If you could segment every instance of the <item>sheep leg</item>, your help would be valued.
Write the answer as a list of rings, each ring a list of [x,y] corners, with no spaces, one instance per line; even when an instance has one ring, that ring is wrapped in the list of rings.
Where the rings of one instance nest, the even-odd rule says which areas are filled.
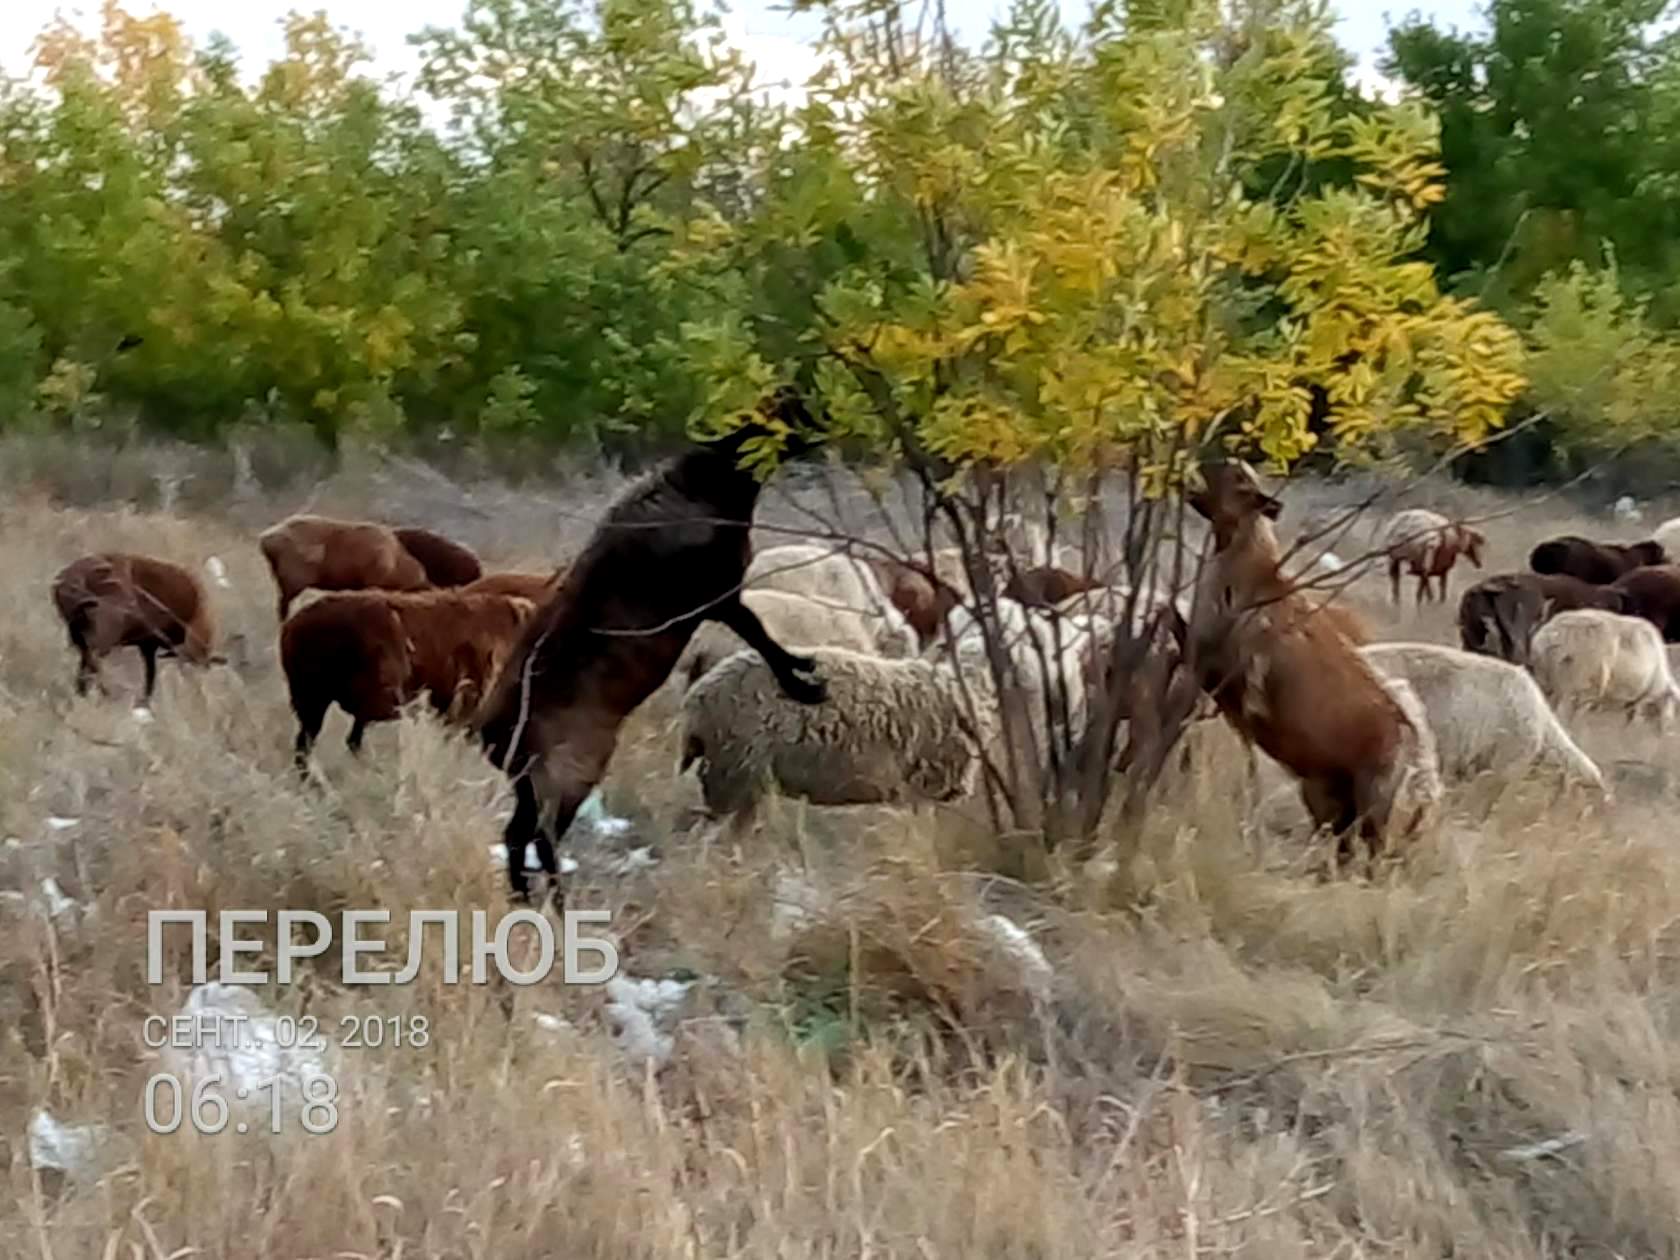
[[[721,606],[713,616],[739,637],[765,660],[782,691],[791,699],[802,704],[820,704],[827,698],[827,686],[819,679],[804,679],[797,675],[815,671],[816,661],[810,657],[793,655],[771,638],[756,614],[737,598]]]
[[[1402,567],[1400,561],[1396,559],[1391,559],[1389,565],[1389,574],[1391,585],[1392,602],[1397,608],[1400,604],[1401,598],[1400,586],[1401,582],[1401,571]]]

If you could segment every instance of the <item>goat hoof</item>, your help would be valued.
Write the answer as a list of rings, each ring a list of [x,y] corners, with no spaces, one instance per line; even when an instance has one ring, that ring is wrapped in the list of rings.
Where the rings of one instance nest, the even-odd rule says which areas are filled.
[[[815,658],[807,656],[789,655],[788,661],[792,670],[799,673],[813,673],[818,665]]]

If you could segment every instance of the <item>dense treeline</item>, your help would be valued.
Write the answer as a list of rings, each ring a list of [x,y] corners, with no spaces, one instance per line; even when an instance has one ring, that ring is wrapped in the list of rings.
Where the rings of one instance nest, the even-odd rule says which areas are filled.
[[[286,56],[246,83],[227,45],[192,46],[169,16],[138,18],[108,0],[97,38],[50,27],[38,42],[39,81],[0,93],[0,425],[85,426],[118,414],[193,439],[243,424],[305,423],[331,443],[347,432],[509,434],[624,448],[666,441],[694,417],[728,415],[778,377],[813,385],[843,433],[935,463],[1039,454],[1082,460],[1233,418],[1284,460],[1334,439],[1339,451],[1414,425],[1472,440],[1513,419],[1544,412],[1549,431],[1585,455],[1667,426],[1680,220],[1680,59],[1653,31],[1658,0],[1495,0],[1486,37],[1408,25],[1394,31],[1389,71],[1416,91],[1396,107],[1361,96],[1315,5],[1291,0],[1138,0],[1098,5],[1084,29],[1068,31],[1045,0],[1022,0],[978,52],[960,48],[889,0],[821,1],[826,67],[791,106],[774,104],[710,17],[680,0],[470,0],[457,28],[418,33],[428,110],[370,76],[364,52],[322,14],[289,20]]]

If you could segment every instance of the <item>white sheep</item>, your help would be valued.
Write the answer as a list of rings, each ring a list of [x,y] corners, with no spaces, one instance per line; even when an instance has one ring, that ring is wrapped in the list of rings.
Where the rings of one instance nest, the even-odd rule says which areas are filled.
[[[730,816],[737,825],[750,818],[767,788],[823,805],[937,802],[958,799],[973,790],[979,762],[975,745],[964,730],[962,702],[950,671],[927,660],[877,658],[841,648],[810,648],[829,693],[823,704],[805,706],[788,700],[763,660],[753,651],[738,652],[719,663],[690,689],[682,702],[680,775],[698,763],[701,789],[709,812]]]
[[[1088,617],[1112,627],[1119,624],[1131,595],[1132,587],[1125,583],[1116,583],[1073,594],[1055,606],[1055,611],[1065,617]],[[1170,603],[1181,618],[1189,619],[1190,603],[1184,596],[1172,596],[1161,583],[1156,582],[1137,596],[1133,609],[1133,627],[1144,625],[1154,613]]]
[[[1670,562],[1680,559],[1680,516],[1666,521],[1655,529],[1651,535],[1662,547]]]
[[[1033,610],[1004,596],[996,600],[1001,643],[1024,694],[1036,748],[1046,756],[1051,726],[1065,724],[1071,741],[1082,731],[1087,705],[1087,685],[1084,662],[1091,639],[1106,629],[1100,618],[1057,618],[1045,611]],[[963,684],[974,690],[976,706],[996,710],[997,698],[982,629],[972,609],[958,606],[947,619],[950,641],[937,640],[931,651],[932,658],[949,666],[953,663]]]
[[[905,617],[888,599],[873,571],[865,564],[833,548],[814,544],[786,544],[756,553],[746,571],[744,585],[750,589],[782,591],[872,618],[878,626],[874,638],[882,654],[897,657],[915,654],[919,639]]]
[[[1418,690],[1409,680],[1393,675],[1379,675],[1379,681],[1405,715],[1410,733],[1404,736],[1404,746],[1390,773],[1395,782],[1388,795],[1391,802],[1388,826],[1389,834],[1399,837],[1415,836],[1436,821],[1443,794],[1443,785],[1440,747],[1428,708]]]
[[[821,604],[807,598],[776,589],[750,589],[742,592],[742,602],[758,616],[772,640],[796,652],[815,647],[840,647],[871,655],[881,655],[878,637],[884,621],[850,609]],[[747,646],[733,631],[719,623],[707,620],[697,629],[671,674],[685,690],[722,660]]]
[[[1537,766],[1556,771],[1566,783],[1582,784],[1609,795],[1601,772],[1564,729],[1534,679],[1524,669],[1501,660],[1432,643],[1388,643],[1370,644],[1357,650],[1382,674],[1408,682],[1423,706],[1435,739],[1440,770],[1447,782],[1464,782],[1484,772],[1515,777]]]
[[[1661,633],[1646,619],[1595,609],[1579,609],[1556,614],[1535,633],[1530,650],[1530,667],[1538,684],[1559,713],[1569,716],[1586,709],[1614,709],[1624,712],[1629,722],[1643,715],[1665,733],[1680,701],[1680,687],[1675,682]]]

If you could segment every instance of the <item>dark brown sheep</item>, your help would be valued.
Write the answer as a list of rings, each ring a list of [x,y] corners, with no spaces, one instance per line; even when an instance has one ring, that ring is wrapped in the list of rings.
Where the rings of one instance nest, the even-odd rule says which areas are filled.
[[[1568,575],[1543,575],[1532,573],[1510,573],[1490,576],[1469,588],[1461,599],[1457,618],[1462,648],[1467,651],[1493,656],[1526,667],[1529,643],[1535,631],[1556,612],[1585,608],[1623,611],[1624,597],[1612,587],[1596,585]]]
[[[1577,536],[1561,536],[1538,544],[1530,553],[1529,566],[1533,572],[1543,575],[1566,575],[1597,585],[1607,585],[1634,568],[1664,564],[1667,559],[1663,546],[1654,540],[1625,544],[1601,543]]]
[[[1046,565],[1015,571],[1005,583],[1002,594],[1030,608],[1054,609],[1057,605],[1077,594],[1097,589],[1103,584],[1095,580],[1083,577],[1052,565]]]
[[[1418,826],[1440,794],[1431,734],[1403,707],[1391,685],[1378,676],[1345,635],[1341,619],[1321,616],[1321,605],[1296,588],[1281,572],[1281,551],[1271,524],[1282,508],[1277,499],[1264,493],[1247,464],[1214,460],[1201,468],[1204,486],[1187,494],[1188,505],[1212,523],[1216,551],[1202,571],[1188,635],[1187,662],[1236,732],[1292,771],[1300,781],[1303,801],[1317,825],[1329,825],[1346,853],[1356,828],[1376,847]]]
[[[1658,628],[1666,642],[1680,642],[1680,565],[1665,564],[1638,567],[1622,575],[1607,588],[1621,597],[1621,608],[1613,610],[1645,618]]]
[[[158,656],[173,656],[198,665],[222,664],[226,659],[211,652],[216,631],[205,590],[195,574],[171,562],[122,552],[87,555],[66,566],[55,576],[51,597],[79,654],[75,691],[84,695],[93,681],[100,681],[99,660],[119,646],[133,646],[140,652],[145,668],[144,703],[149,704],[154,691]]]
[[[461,721],[477,707],[535,607],[531,601],[510,595],[436,590],[409,593],[364,591],[330,593],[301,609],[282,625],[279,654],[299,728],[294,752],[302,770],[329,708],[336,703],[353,719],[347,743],[352,752],[359,752],[367,724],[397,719],[402,705],[427,694],[435,711],[447,720]]]
[[[341,521],[323,517],[298,515],[288,518],[260,534],[258,544],[269,565],[278,590],[278,617],[284,622],[292,601],[305,590],[346,591],[373,589],[405,592],[430,589],[432,585],[421,562],[406,548],[393,530],[377,523]]]
[[[481,562],[472,549],[422,527],[394,527],[393,532],[399,541],[420,564],[432,586],[439,588],[463,587],[479,579],[483,573]]]
[[[546,574],[536,574],[520,572],[504,572],[487,574],[462,587],[463,593],[478,593],[515,595],[539,604],[555,591],[563,574],[562,569]]]
[[[793,655],[773,640],[739,595],[752,554],[750,530],[761,488],[755,476],[738,465],[744,441],[767,433],[764,421],[752,421],[720,439],[698,444],[632,485],[611,506],[554,594],[530,622],[474,722],[490,759],[513,779],[517,805],[504,833],[510,884],[515,897],[528,897],[523,856],[533,840],[554,901],[560,902],[554,844],[563,837],[577,809],[605,774],[624,720],[665,682],[702,620],[720,621],[763,657],[785,694],[801,703],[820,703],[827,695],[823,683],[800,676],[816,668],[812,658]],[[808,445],[800,431],[811,422],[796,394],[782,390],[765,404],[775,410],[773,422],[792,429],[789,447],[795,454]]]
[[[863,557],[871,568],[888,599],[903,616],[917,635],[920,646],[925,647],[937,637],[946,617],[960,601],[959,593],[946,583],[937,581],[912,563],[878,553],[870,553]]]

